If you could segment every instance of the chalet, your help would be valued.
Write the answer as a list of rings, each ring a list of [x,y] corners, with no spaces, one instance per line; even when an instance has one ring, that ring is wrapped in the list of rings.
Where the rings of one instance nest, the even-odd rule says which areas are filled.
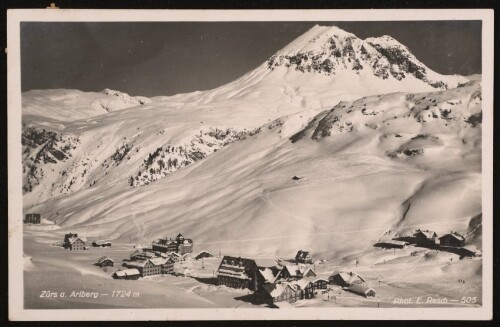
[[[352,272],[340,271],[335,271],[328,279],[330,283],[330,284],[337,285],[342,286],[340,287],[345,287],[349,286],[353,284],[359,284],[365,282],[365,281],[366,280],[357,274]]]
[[[278,284],[268,284],[263,286],[263,291],[264,296],[270,300],[270,302],[280,302],[285,301],[291,303],[295,302],[301,298],[301,290],[295,285],[288,283],[280,283]]]
[[[299,250],[296,255],[295,258],[296,262],[299,263],[312,264],[312,256],[309,251],[305,251]]]
[[[431,245],[436,244],[437,236],[435,232],[427,230],[423,230],[417,229],[413,235],[418,246],[419,245]]]
[[[214,255],[209,252],[204,250],[200,252],[195,256],[196,261],[197,260],[199,260],[205,258],[214,257],[212,256]]]
[[[85,242],[76,234],[68,233],[70,234],[65,234],[65,238],[63,244],[64,248],[71,250],[85,250]]]
[[[102,268],[103,267],[111,266],[111,268],[114,264],[114,261],[108,257],[106,256],[104,256],[97,260],[97,265]]]
[[[27,224],[40,224],[41,220],[41,215],[39,214],[26,214],[25,216],[24,223]]]
[[[300,299],[310,299],[314,297],[314,283],[312,279],[310,278],[307,278],[303,279],[292,282],[293,285],[295,285],[301,290]]]
[[[367,297],[372,296],[372,297],[376,296],[376,293],[374,289],[366,285],[362,284],[351,284],[347,289],[352,292],[356,294],[361,295]]]
[[[296,280],[302,278],[311,277],[315,277],[316,275],[314,271],[309,267],[305,266],[293,265],[285,265],[281,271],[280,275],[279,276],[280,279],[291,280]]]
[[[224,256],[217,272],[217,276],[218,284],[234,288],[247,288],[253,291],[256,291],[258,287],[258,268],[255,260],[238,257]]]
[[[192,239],[186,239],[183,235],[179,233],[174,241],[170,238],[160,239],[155,240],[152,244],[152,250],[165,253],[170,252],[174,252],[178,253],[182,255],[188,253],[192,253],[193,249],[193,245],[194,243]]]
[[[112,276],[115,280],[116,279],[137,280],[140,276],[140,274],[139,270],[134,268],[135,269],[129,269],[116,271]]]
[[[439,237],[439,241],[440,245],[444,246],[459,247],[463,247],[465,244],[465,237],[455,232],[451,232],[451,233],[443,235],[444,236]]]

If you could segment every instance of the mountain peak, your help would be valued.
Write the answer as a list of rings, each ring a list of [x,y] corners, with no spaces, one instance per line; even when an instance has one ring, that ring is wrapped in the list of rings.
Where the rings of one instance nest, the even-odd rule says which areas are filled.
[[[461,83],[467,82],[466,78],[459,76],[447,76],[436,73],[427,67],[415,57],[407,47],[389,35],[368,38],[363,40],[354,35],[335,26],[324,26],[316,25],[279,51],[268,60],[268,67],[271,71],[279,67],[291,68],[304,73],[320,73],[326,75],[336,75],[342,72],[350,71],[356,75],[372,75],[380,79],[400,81],[407,78],[419,80],[435,88],[442,89],[457,87]]]

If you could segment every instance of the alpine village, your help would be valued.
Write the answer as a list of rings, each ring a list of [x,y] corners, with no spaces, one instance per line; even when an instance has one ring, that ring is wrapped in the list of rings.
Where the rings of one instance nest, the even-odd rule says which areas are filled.
[[[213,285],[236,289],[248,289],[260,302],[275,306],[281,303],[294,303],[299,300],[315,298],[320,294],[329,301],[336,300],[335,294],[340,294],[344,291],[365,298],[377,298],[376,284],[350,269],[341,269],[319,276],[316,272],[317,265],[323,264],[326,260],[314,260],[310,251],[298,250],[294,258],[269,260],[219,254],[215,255],[205,250],[201,250],[194,255],[194,241],[179,234],[174,238],[167,237],[154,240],[149,247],[134,246],[135,250],[126,258],[122,259],[121,268],[115,269],[115,260],[106,255],[96,258],[95,266],[109,273],[112,278],[122,280],[135,280],[164,275],[170,275],[196,278],[191,269],[175,269],[180,263],[190,261],[201,261],[203,270],[205,260],[215,260],[217,268],[209,280]],[[454,231],[439,237],[434,231],[417,229],[411,235],[375,243],[374,247],[395,251],[409,247],[418,247],[458,254],[462,258],[480,257],[480,252],[473,247],[466,246],[466,237]],[[100,247],[112,247],[112,242],[94,241],[89,246],[86,238],[74,233],[66,233],[63,241],[53,244],[69,251],[84,251]],[[23,224],[40,225],[40,214],[27,214]]]

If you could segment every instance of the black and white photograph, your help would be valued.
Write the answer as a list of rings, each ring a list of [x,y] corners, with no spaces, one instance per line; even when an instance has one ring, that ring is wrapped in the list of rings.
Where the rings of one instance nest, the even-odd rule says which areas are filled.
[[[184,320],[217,315],[216,319],[305,319],[355,319],[365,309],[379,309],[371,319],[390,319],[401,310],[407,319],[422,319],[426,309],[449,319],[479,319],[491,316],[493,83],[493,13],[486,10],[436,10],[425,20],[415,20],[419,16],[394,10],[327,11],[304,14],[299,11],[224,12],[216,11],[184,11],[119,13],[52,10],[47,15],[18,11],[9,16],[9,166],[9,282],[12,319],[21,320],[54,319],[53,313],[71,309],[79,314],[107,320],[136,319],[144,310],[157,309],[148,319]],[[129,315],[111,314],[93,309],[127,309]]]

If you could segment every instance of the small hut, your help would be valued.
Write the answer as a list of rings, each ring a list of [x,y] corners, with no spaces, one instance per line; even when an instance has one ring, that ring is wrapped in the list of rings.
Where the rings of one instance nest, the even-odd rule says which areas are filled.
[[[99,258],[97,262],[97,265],[102,268],[103,267],[111,266],[111,268],[114,264],[114,261],[110,258],[106,256],[102,256],[104,257]]]
[[[376,295],[376,293],[374,289],[366,285],[362,284],[353,284],[348,287],[348,290],[356,294],[361,295],[365,297],[375,297]]]

